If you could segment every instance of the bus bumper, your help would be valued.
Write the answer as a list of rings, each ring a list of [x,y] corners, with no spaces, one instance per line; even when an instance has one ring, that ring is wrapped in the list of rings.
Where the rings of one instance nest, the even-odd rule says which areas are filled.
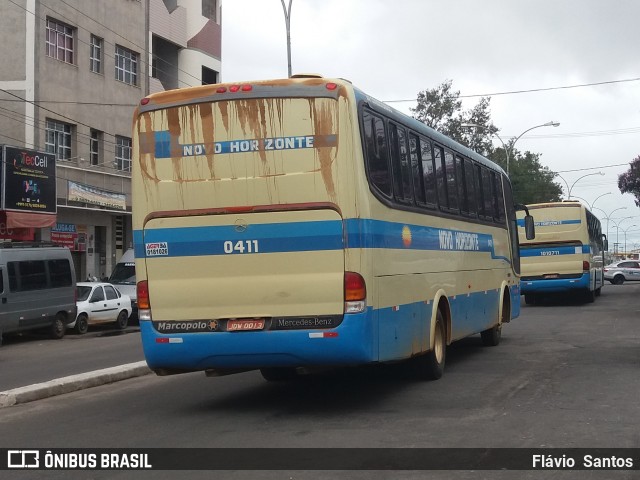
[[[266,367],[300,367],[358,365],[378,361],[377,334],[373,320],[373,309],[369,309],[363,313],[346,315],[341,324],[333,329],[281,330],[227,332],[206,332],[163,334],[158,332],[148,320],[140,321],[141,338],[146,361],[151,369],[158,370],[194,371],[212,369],[254,369]]]
[[[584,273],[581,277],[577,278],[548,279],[530,280],[521,280],[521,294],[538,293],[544,293],[565,292],[577,290],[590,289],[590,277],[589,273]]]

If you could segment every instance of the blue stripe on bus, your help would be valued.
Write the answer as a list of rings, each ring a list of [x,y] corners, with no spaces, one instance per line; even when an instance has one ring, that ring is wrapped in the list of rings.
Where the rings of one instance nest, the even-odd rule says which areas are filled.
[[[521,258],[530,257],[551,257],[560,255],[583,254],[590,254],[591,250],[589,245],[582,245],[581,247],[573,246],[550,247],[532,248],[521,248]],[[576,252],[576,248],[580,248],[580,252]]]
[[[333,329],[257,331],[235,332],[158,333],[149,321],[141,321],[140,325],[145,357],[151,368],[252,368],[270,366],[346,365],[407,358],[411,351],[407,346],[430,345],[430,322],[435,303],[420,301],[377,309],[369,307],[362,314],[347,314],[341,324]],[[448,297],[452,315],[452,338],[462,338],[489,328],[498,316],[500,289],[493,289],[473,293]],[[308,333],[319,333],[325,331],[334,332],[338,335],[327,338],[311,338]],[[487,311],[485,323],[479,325],[477,311]],[[157,338],[181,338],[180,342],[156,342]]]
[[[577,224],[581,224],[581,219],[574,219],[572,220],[556,220],[542,221],[534,222],[535,227],[542,227],[553,226],[564,225]],[[518,219],[516,224],[520,227],[525,227],[524,219]]]
[[[244,242],[247,254],[294,252],[328,250],[337,250],[345,248],[409,249],[431,251],[471,251],[489,253],[493,259],[510,260],[505,257],[495,255],[492,235],[460,230],[444,229],[367,219],[348,219],[343,222],[339,220],[313,221],[249,225],[244,232],[237,232],[234,225],[146,229],[133,231],[135,258],[146,258],[146,244],[160,244],[167,249],[163,256],[173,257],[211,255],[225,255],[224,246],[225,242]],[[258,252],[251,243],[254,240],[259,241]]]

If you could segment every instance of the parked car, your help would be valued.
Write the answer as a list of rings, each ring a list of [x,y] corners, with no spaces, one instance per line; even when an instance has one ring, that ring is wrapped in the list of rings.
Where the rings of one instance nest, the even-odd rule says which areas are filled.
[[[131,310],[131,300],[128,295],[124,295],[116,288],[112,284],[103,282],[78,282],[76,286],[77,296],[77,309],[78,313],[75,321],[68,328],[75,328],[78,334],[83,334],[87,332],[89,325],[91,325],[114,322],[117,328],[122,329],[126,328],[128,324],[128,320]]]
[[[76,307],[74,286],[76,279],[70,249],[43,242],[8,242],[0,244],[0,341],[2,335],[37,329],[47,329],[51,337],[58,339],[64,337],[67,327],[76,319]]]
[[[130,320],[137,320],[137,303],[136,280],[134,250],[129,248],[118,261],[108,281],[110,283],[114,285],[120,292],[129,296],[131,300],[132,308],[130,312]]]
[[[635,260],[623,260],[611,264],[604,267],[604,278],[612,283],[612,284],[619,285],[627,281],[636,281],[640,280],[640,262]]]

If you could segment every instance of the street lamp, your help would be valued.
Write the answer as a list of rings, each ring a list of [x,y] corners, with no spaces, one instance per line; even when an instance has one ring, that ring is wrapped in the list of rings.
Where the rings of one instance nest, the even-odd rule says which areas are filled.
[[[609,220],[610,220],[613,213],[619,210],[627,209],[626,205],[625,207],[620,207],[615,209],[608,214],[603,210],[599,208],[598,207],[597,209],[601,211],[606,215],[603,218],[607,220],[607,240],[609,237]],[[595,210],[596,208],[595,206],[594,208]]]
[[[568,183],[565,178],[558,173],[553,174],[558,177],[564,181],[567,188],[567,200],[571,200],[571,192],[576,183],[583,178],[594,175],[606,175],[602,172],[591,173],[584,175],[580,177],[575,181],[574,181],[570,187]],[[608,193],[601,195],[595,199],[593,203],[591,204],[590,209],[592,209],[595,202],[599,197],[612,193],[608,191]],[[578,197],[574,196],[576,198],[582,198]],[[586,203],[589,205],[589,202]]]
[[[571,200],[571,192],[576,183],[580,180],[586,177],[596,175],[601,175],[601,176],[605,175],[604,172],[594,172],[596,173],[591,173],[584,175],[580,177],[575,181],[573,183],[569,189],[568,188],[568,193],[567,200]]]
[[[288,10],[285,5],[285,0],[281,0],[283,10],[285,18],[286,29],[287,43],[287,48],[288,70],[288,77],[290,78],[292,77],[291,54],[291,48],[290,25],[290,18],[291,14],[292,0],[289,0]]]
[[[523,135],[532,130],[537,128],[551,126],[556,127],[561,124],[558,122],[551,121],[546,123],[534,126],[526,130],[516,137],[509,142],[509,147],[507,147],[501,137],[494,133],[490,135],[497,137],[501,143],[505,151],[506,159],[506,172],[508,176],[509,174],[510,156],[515,144]],[[487,128],[479,124],[469,123],[464,123],[460,126],[464,127],[468,127],[485,129]]]
[[[627,257],[627,240],[626,242],[627,235],[627,231],[631,229],[632,227],[636,227],[637,225],[635,224],[628,227],[626,228],[628,229],[623,230],[624,234],[624,247],[625,257]]]
[[[607,195],[612,194],[612,192],[608,192],[603,194],[602,194],[597,197],[596,198],[590,205],[590,209],[593,210],[595,203],[598,199],[602,197]]]
[[[619,220],[618,221],[616,224],[617,233],[616,238],[616,242],[619,246],[619,226],[621,222],[627,219],[635,218],[632,216],[627,216],[629,217],[624,217]]]

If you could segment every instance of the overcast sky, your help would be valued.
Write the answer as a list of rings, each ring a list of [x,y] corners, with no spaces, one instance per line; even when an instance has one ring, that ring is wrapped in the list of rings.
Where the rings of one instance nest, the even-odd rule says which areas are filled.
[[[574,196],[584,197],[601,219],[609,215],[610,250],[618,237],[622,250],[627,227],[627,247],[640,247],[640,211],[630,194],[621,195],[617,186],[618,175],[628,169],[628,163],[640,154],[640,36],[639,32],[640,0],[293,0],[291,14],[292,73],[309,72],[348,79],[367,93],[408,114],[419,91],[433,88],[448,79],[462,95],[491,95],[491,116],[505,142],[534,126],[554,120],[561,126],[536,128],[519,139],[515,149],[541,153],[541,163],[564,177],[557,181]],[[286,30],[281,0],[222,0],[222,78],[224,82],[287,77]],[[495,93],[550,88],[546,91],[499,95]],[[464,109],[471,108],[480,98],[464,98]],[[571,88],[555,88],[597,83],[605,84]],[[580,176],[601,171],[604,175]]]

